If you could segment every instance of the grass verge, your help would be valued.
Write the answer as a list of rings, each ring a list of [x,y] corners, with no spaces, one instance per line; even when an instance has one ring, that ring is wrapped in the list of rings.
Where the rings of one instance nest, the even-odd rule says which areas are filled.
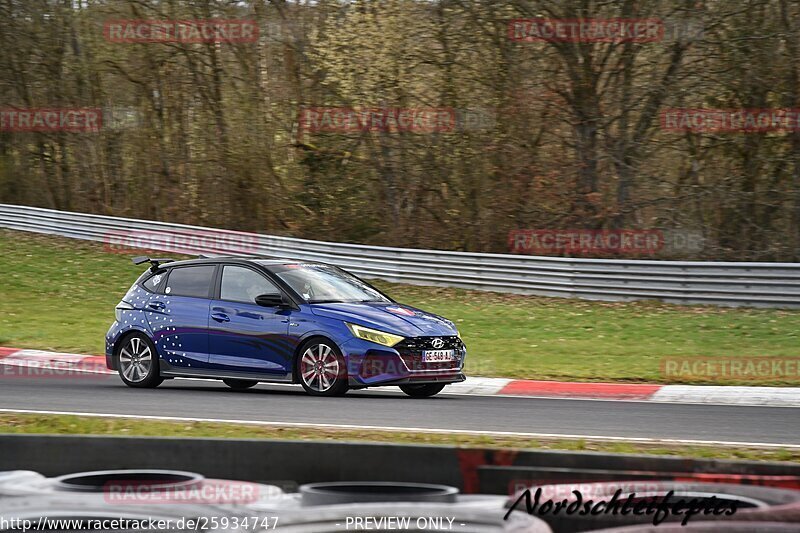
[[[773,356],[794,357],[800,352],[800,311],[682,306],[654,302],[614,303],[514,295],[447,288],[423,287],[379,282],[375,284],[399,301],[444,315],[457,323],[469,348],[467,374],[474,375],[573,381],[740,384],[747,385],[799,385],[797,378],[777,377],[755,383],[732,380],[674,379],[662,375],[661,358],[673,356],[738,357]],[[113,307],[143,269],[131,264],[129,257],[142,252],[126,254],[109,253],[102,244],[0,229],[0,269],[4,279],[0,285],[0,345],[102,355],[105,331],[113,320]]]
[[[201,422],[182,422],[76,416],[70,415],[0,414],[0,433],[25,434],[92,435],[231,438],[242,439],[267,439],[378,442],[461,446],[466,447],[582,451],[663,455],[702,458],[800,462],[800,451],[788,449],[760,449],[744,447],[718,446],[685,446],[654,444],[553,439],[530,439],[506,436],[484,436],[400,431],[358,430],[344,430],[321,428],[300,428]]]

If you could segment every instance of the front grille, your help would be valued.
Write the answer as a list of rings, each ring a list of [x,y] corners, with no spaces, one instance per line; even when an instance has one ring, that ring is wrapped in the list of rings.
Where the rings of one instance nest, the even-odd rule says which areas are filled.
[[[464,343],[456,336],[444,336],[440,337],[432,336],[427,337],[420,337],[408,338],[394,346],[410,371],[457,370],[460,368],[463,355]],[[456,360],[448,362],[423,362],[421,353],[425,350],[439,350],[455,350]],[[441,339],[443,342],[443,346],[435,348],[433,344],[434,339]]]
[[[396,349],[407,349],[413,351],[440,349],[454,349],[459,351],[465,346],[458,336],[444,336],[440,337],[434,336],[427,336],[425,337],[417,337],[407,338],[393,347]],[[440,339],[443,341],[444,345],[438,348],[434,348],[433,343],[434,339]]]

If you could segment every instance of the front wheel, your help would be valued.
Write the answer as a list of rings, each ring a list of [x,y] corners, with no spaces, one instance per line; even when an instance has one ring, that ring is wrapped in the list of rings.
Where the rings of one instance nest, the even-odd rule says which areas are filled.
[[[433,383],[431,384],[400,385],[400,388],[404,393],[413,398],[426,398],[434,396],[443,390],[446,384],[439,384]]]
[[[118,371],[122,380],[127,386],[135,388],[155,388],[163,382],[159,370],[159,359],[154,345],[146,335],[139,333],[134,333],[126,339],[118,354]]]
[[[325,339],[311,341],[303,347],[297,361],[297,369],[299,380],[303,387],[309,394],[317,396],[337,396],[345,394],[349,388],[347,371],[344,358],[334,343]]]

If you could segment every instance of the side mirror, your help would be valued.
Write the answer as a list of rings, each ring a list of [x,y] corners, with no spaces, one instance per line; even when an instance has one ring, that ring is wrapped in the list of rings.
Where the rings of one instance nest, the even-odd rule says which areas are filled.
[[[255,303],[260,306],[267,307],[275,307],[288,305],[287,301],[282,294],[264,294],[260,295],[255,298]]]

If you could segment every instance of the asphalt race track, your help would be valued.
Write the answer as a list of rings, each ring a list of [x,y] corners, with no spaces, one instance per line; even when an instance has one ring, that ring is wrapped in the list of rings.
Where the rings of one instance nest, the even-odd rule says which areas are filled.
[[[306,395],[299,386],[278,386],[260,385],[248,391],[236,392],[217,381],[169,380],[155,390],[129,389],[115,375],[94,375],[85,377],[21,377],[0,380],[0,412],[17,410],[210,419],[251,423],[285,423],[360,428],[398,428],[498,433],[519,433],[612,438],[674,440],[800,445],[800,408],[672,404],[647,402],[574,400],[452,395],[443,393],[433,399],[417,400],[408,398],[398,390],[390,388],[351,392],[341,398],[319,398]]]

